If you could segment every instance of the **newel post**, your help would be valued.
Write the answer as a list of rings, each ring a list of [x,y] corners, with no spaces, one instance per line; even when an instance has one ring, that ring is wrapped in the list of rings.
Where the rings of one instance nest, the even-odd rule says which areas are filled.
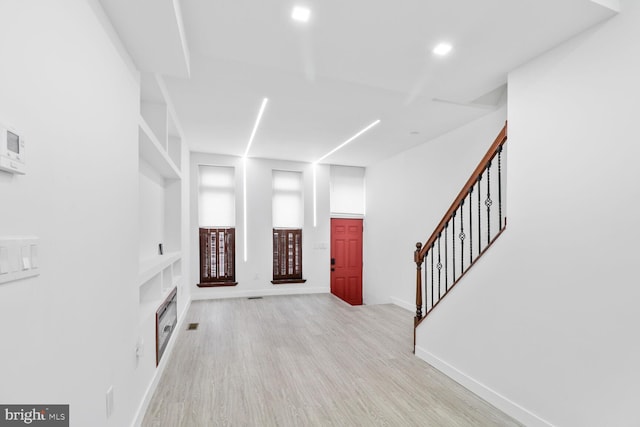
[[[416,315],[414,319],[414,326],[416,326],[422,318],[422,277],[421,270],[423,259],[420,255],[422,245],[421,241],[416,244],[416,249],[414,253],[414,260],[416,264],[417,268],[416,275]]]

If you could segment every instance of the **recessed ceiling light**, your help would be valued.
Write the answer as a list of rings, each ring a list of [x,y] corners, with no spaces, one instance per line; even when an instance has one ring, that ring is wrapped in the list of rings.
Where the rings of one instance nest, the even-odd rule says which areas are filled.
[[[309,21],[310,16],[311,12],[308,8],[301,6],[295,6],[292,11],[291,16],[292,19],[296,21],[305,23]]]
[[[442,56],[446,55],[451,52],[452,48],[452,45],[448,43],[440,43],[433,49],[433,53],[437,55]]]

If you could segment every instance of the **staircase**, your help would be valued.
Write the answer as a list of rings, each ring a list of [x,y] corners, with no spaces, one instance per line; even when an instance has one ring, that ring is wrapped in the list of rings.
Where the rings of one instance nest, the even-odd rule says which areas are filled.
[[[506,226],[505,181],[505,153],[507,138],[507,123],[503,128],[457,196],[425,244],[417,242],[414,258],[417,267],[416,276],[416,315],[413,322],[415,328],[429,315],[503,232]],[[414,330],[414,349],[415,347],[415,329]]]

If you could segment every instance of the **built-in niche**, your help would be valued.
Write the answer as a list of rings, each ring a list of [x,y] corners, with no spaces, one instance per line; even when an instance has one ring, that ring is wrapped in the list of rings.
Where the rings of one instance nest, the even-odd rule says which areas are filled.
[[[161,304],[156,313],[156,366],[158,365],[165,350],[177,323],[177,288],[174,288],[165,301]]]

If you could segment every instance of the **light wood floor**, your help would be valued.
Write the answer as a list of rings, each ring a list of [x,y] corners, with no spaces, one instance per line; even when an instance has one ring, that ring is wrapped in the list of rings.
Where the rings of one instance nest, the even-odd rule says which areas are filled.
[[[392,305],[352,307],[329,294],[193,302],[162,377],[143,422],[143,427],[259,426],[520,426],[518,423],[448,378],[412,354],[412,313]],[[198,330],[186,331],[186,325],[193,322],[200,323]]]

